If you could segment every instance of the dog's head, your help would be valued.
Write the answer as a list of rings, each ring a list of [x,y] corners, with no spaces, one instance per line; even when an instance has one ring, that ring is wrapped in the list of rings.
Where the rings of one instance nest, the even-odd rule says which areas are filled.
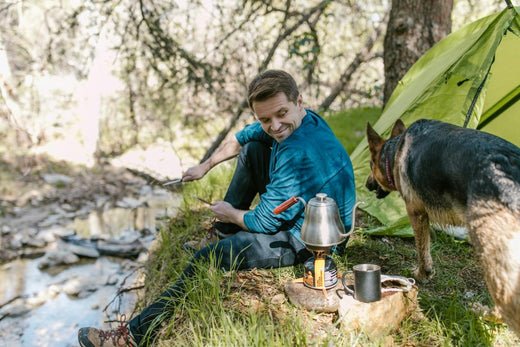
[[[371,191],[376,191],[376,197],[379,199],[386,197],[391,191],[395,189],[394,185],[388,181],[388,176],[386,173],[387,165],[382,156],[382,152],[384,145],[387,140],[384,140],[372,127],[368,122],[367,125],[367,136],[368,144],[371,155],[370,164],[371,172],[366,182],[366,187]],[[403,133],[406,129],[403,122],[399,119],[395,123],[392,130],[390,139]]]

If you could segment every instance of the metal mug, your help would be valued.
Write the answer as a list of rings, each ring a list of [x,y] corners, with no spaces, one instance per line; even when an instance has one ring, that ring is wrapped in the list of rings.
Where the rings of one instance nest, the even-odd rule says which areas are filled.
[[[362,302],[367,303],[378,301],[381,299],[381,271],[380,266],[373,264],[360,264],[353,266],[354,282],[354,290],[350,289],[346,284],[345,280],[347,279],[343,276],[342,280],[345,290],[354,296],[355,299]]]

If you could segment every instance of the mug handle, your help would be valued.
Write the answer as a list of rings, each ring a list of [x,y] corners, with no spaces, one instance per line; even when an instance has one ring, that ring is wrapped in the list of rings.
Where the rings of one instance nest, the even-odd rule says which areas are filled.
[[[345,291],[354,296],[355,294],[354,290],[350,289],[347,285],[346,282],[346,277],[344,274],[341,279],[342,281],[343,286],[345,290]],[[352,273],[352,271],[348,271],[345,273]]]

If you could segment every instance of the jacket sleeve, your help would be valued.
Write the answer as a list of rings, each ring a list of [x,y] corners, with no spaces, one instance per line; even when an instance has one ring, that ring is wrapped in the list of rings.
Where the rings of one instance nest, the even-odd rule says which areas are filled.
[[[235,134],[235,137],[242,147],[247,143],[253,141],[260,141],[270,145],[273,140],[269,135],[265,133],[261,126],[259,122],[255,122],[246,126],[240,131]]]

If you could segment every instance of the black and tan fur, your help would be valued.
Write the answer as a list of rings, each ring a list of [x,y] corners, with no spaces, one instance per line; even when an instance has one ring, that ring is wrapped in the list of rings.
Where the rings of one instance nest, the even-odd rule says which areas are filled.
[[[504,319],[515,332],[520,335],[520,150],[517,146],[490,134],[433,120],[418,120],[407,129],[399,119],[393,127],[390,139],[385,141],[367,124],[367,135],[371,157],[371,173],[366,185],[368,189],[375,190],[378,198],[384,198],[390,191],[398,190],[405,202],[407,211],[414,231],[418,256],[418,266],[415,272],[416,279],[425,280],[433,274],[432,259],[430,253],[430,223],[466,227],[485,276],[488,289]]]

